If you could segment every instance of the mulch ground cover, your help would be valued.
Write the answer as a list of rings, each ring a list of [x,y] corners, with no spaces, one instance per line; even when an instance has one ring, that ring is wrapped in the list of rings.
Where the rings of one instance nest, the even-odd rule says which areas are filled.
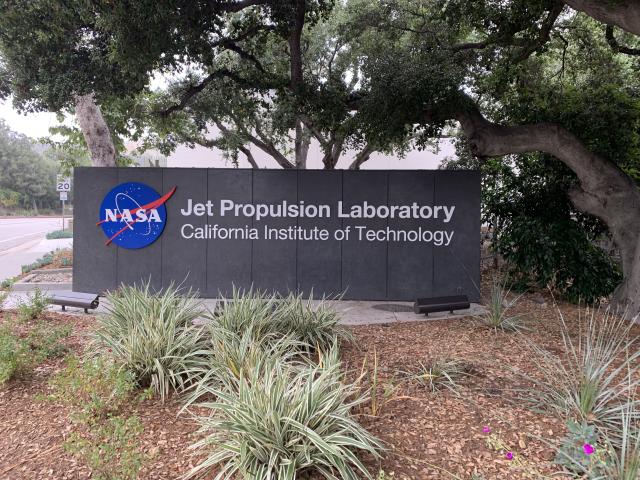
[[[359,377],[366,357],[367,368],[371,367],[375,356],[378,362],[378,409],[375,416],[367,404],[357,412],[359,422],[387,444],[382,459],[363,458],[374,475],[382,468],[397,479],[471,479],[473,474],[480,474],[485,480],[543,478],[554,472],[552,444],[564,435],[565,428],[561,421],[526,410],[518,401],[523,384],[512,368],[533,373],[532,363],[517,334],[489,331],[470,318],[352,327],[355,342],[343,346],[342,359],[351,379]],[[91,471],[75,457],[65,452],[62,446],[73,427],[67,407],[40,399],[49,392],[48,379],[65,364],[62,359],[48,361],[26,376],[9,382],[0,388],[0,479],[91,479]],[[147,457],[139,479],[174,479],[188,471],[196,462],[188,448],[196,439],[196,426],[187,414],[179,415],[181,406],[177,400],[161,401],[153,399],[132,407],[145,426],[141,441]],[[405,379],[403,372],[411,372],[420,360],[447,357],[468,362],[473,375],[464,379],[458,393],[445,389],[435,394]],[[559,350],[561,339],[556,307],[550,298],[532,293],[521,298],[514,311],[528,315],[530,331],[523,336],[548,348]],[[48,312],[44,320],[56,325],[72,324],[74,333],[66,340],[69,351],[81,354],[94,321],[94,316],[65,315]],[[575,325],[579,308],[568,304],[559,304],[568,324]],[[0,324],[12,313],[0,313]],[[371,386],[367,380],[361,380],[364,389]]]

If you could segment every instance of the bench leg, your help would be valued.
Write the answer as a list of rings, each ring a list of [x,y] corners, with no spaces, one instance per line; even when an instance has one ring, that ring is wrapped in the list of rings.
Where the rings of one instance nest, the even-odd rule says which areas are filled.
[[[62,311],[66,311],[65,305],[62,305],[61,308]]]
[[[87,314],[88,314],[88,309],[86,308],[84,308],[84,313]]]

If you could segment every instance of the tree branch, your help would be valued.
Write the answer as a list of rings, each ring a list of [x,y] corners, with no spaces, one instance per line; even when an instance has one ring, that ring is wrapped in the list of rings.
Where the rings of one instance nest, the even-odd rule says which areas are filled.
[[[618,0],[614,1],[592,0],[564,0],[564,2],[575,10],[580,11],[597,20],[603,23],[617,26],[628,32],[632,33],[636,35],[640,35],[640,2],[633,0]]]
[[[269,0],[252,0],[230,1],[226,1],[212,0],[208,3],[214,7],[216,11],[220,12],[229,13],[235,13],[252,6],[263,5],[267,4]]]
[[[640,49],[632,48],[620,45],[616,39],[614,35],[614,27],[611,25],[606,25],[605,36],[608,43],[614,52],[629,55],[636,56],[640,55]]]
[[[291,27],[291,32],[288,40],[290,57],[290,86],[294,93],[299,93],[303,86],[303,68],[301,42],[302,32],[304,25],[306,4],[305,0],[295,0],[295,15]]]
[[[358,153],[354,160],[349,167],[350,170],[359,170],[362,164],[366,162],[370,157],[374,150],[372,146],[368,142],[363,149],[363,150]]]

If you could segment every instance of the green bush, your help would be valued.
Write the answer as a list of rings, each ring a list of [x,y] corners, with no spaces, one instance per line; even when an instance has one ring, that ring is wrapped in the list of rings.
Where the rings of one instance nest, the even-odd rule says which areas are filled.
[[[112,362],[101,357],[89,358],[83,362],[74,355],[67,358],[65,368],[50,379],[49,384],[52,389],[51,400],[59,401],[73,408],[76,421],[89,422],[117,414],[124,407],[131,403],[131,399],[137,390],[136,380],[132,373],[121,368]]]
[[[5,303],[7,300],[11,292],[9,291],[11,290],[3,290],[5,291],[0,291],[0,310],[1,312],[4,308]]]
[[[32,359],[29,353],[28,344],[17,336],[12,333],[11,328],[5,325],[0,327],[0,386],[15,376],[29,369],[32,363]]]
[[[204,345],[206,329],[202,326],[195,326],[192,322],[203,314],[203,310],[199,302],[191,292],[183,292],[172,286],[160,292],[152,292],[148,282],[140,286],[123,286],[118,290],[107,295],[108,304],[105,314],[100,315],[93,336],[91,348],[97,352],[108,353],[116,363],[132,373],[141,387],[149,387],[163,399],[171,390],[183,390],[189,386],[189,376],[184,374],[194,367]]]
[[[46,234],[46,238],[49,239],[60,239],[73,238],[73,232],[70,230],[55,230],[57,231],[53,231]]]
[[[22,273],[28,273],[36,269],[44,267],[44,266],[52,264],[54,260],[54,252],[49,252],[42,257],[38,259],[33,263],[25,265],[22,265],[21,270],[22,268]]]
[[[588,444],[596,448],[599,441],[599,436],[596,427],[585,422],[580,423],[570,420],[567,424],[567,434],[562,440],[556,454],[554,462],[569,471],[577,474],[596,470],[597,457],[591,455],[587,455],[584,450],[584,445]]]
[[[622,280],[621,272],[605,252],[594,244],[584,233],[581,227],[573,220],[558,221],[550,224],[543,219],[522,216],[513,218],[508,226],[503,229],[497,238],[496,247],[510,266],[516,288],[523,289],[532,284],[538,287],[550,287],[570,301],[593,303],[609,295]]]
[[[143,429],[138,417],[122,414],[122,410],[129,407],[136,399],[140,400],[144,396],[136,395],[137,385],[134,377],[131,373],[100,357],[81,362],[77,357],[68,357],[65,368],[51,379],[49,383],[53,391],[49,399],[63,403],[71,407],[71,415],[75,425],[75,429],[64,443],[65,450],[81,458],[92,470],[92,478],[103,479],[136,479],[145,457],[140,451],[140,443],[138,438]]]
[[[65,353],[67,349],[61,340],[69,335],[71,327],[53,327],[44,323],[40,323],[29,331],[24,339],[13,333],[11,325],[0,326],[0,385],[14,377],[28,372],[36,365],[47,359],[58,357]]]
[[[72,432],[64,444],[64,449],[68,452],[82,458],[92,471],[92,478],[99,480],[120,480],[127,479],[134,480],[138,478],[138,473],[143,463],[145,456],[141,453],[138,436],[142,433],[143,427],[139,419],[135,416],[126,417],[116,416],[107,418],[102,422],[82,432]]]
[[[32,292],[27,293],[25,300],[19,300],[17,306],[19,318],[24,321],[30,321],[39,318],[46,309],[49,303],[48,297],[38,288],[37,288]]]
[[[227,377],[219,387],[208,386],[208,393],[216,400],[199,404],[199,407],[209,410],[211,414],[198,417],[204,438],[193,447],[210,451],[207,458],[190,472],[191,477],[216,466],[221,467],[216,478],[227,479],[241,477],[259,480],[292,480],[306,474],[315,473],[327,478],[358,479],[362,476],[371,479],[371,475],[356,456],[357,449],[378,457],[381,443],[357,423],[350,413],[352,408],[366,401],[366,397],[358,396],[358,389],[353,385],[345,383],[337,362],[328,362],[322,367],[297,368],[276,359],[238,378]]]
[[[34,356],[36,363],[39,363],[45,359],[56,358],[65,354],[68,349],[61,341],[69,336],[72,329],[70,325],[59,327],[53,326],[44,322],[39,322],[34,328],[29,331],[26,340]]]

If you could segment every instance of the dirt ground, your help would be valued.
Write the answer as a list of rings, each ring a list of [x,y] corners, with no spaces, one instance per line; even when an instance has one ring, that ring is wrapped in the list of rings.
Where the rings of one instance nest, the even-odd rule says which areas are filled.
[[[472,473],[480,474],[484,480],[503,479],[545,478],[555,470],[549,462],[554,456],[550,444],[565,435],[562,422],[528,411],[518,404],[518,389],[524,387],[510,369],[514,367],[531,372],[534,359],[527,357],[517,334],[489,332],[470,317],[451,320],[432,320],[410,323],[353,327],[355,342],[344,346],[342,352],[344,365],[352,378],[359,376],[365,356],[370,366],[375,351],[379,364],[379,402],[381,409],[375,417],[368,406],[358,413],[358,421],[387,444],[382,460],[364,458],[366,464],[375,475],[381,469],[394,474],[396,479],[472,479]],[[64,364],[61,359],[42,365],[25,378],[14,380],[0,388],[0,479],[91,479],[91,471],[75,458],[63,451],[62,444],[73,428],[66,407],[39,400],[40,395],[48,393],[48,378]],[[140,474],[140,479],[173,479],[188,471],[195,463],[188,448],[195,440],[195,426],[186,414],[179,417],[180,404],[176,401],[147,400],[134,408],[145,426],[141,440],[148,458]],[[473,375],[463,381],[458,394],[446,390],[434,393],[404,380],[401,372],[411,371],[419,361],[439,356],[463,360],[471,366]],[[560,334],[556,308],[548,297],[532,293],[521,298],[515,310],[527,315],[531,331],[522,335],[552,349],[559,348]],[[73,334],[66,340],[71,351],[81,352],[94,320],[93,316],[71,316],[48,312],[45,319],[55,325],[73,324]],[[574,323],[579,309],[572,305],[560,304],[569,324]],[[507,450],[515,456],[507,459]],[[494,445],[499,440],[504,448]]]

